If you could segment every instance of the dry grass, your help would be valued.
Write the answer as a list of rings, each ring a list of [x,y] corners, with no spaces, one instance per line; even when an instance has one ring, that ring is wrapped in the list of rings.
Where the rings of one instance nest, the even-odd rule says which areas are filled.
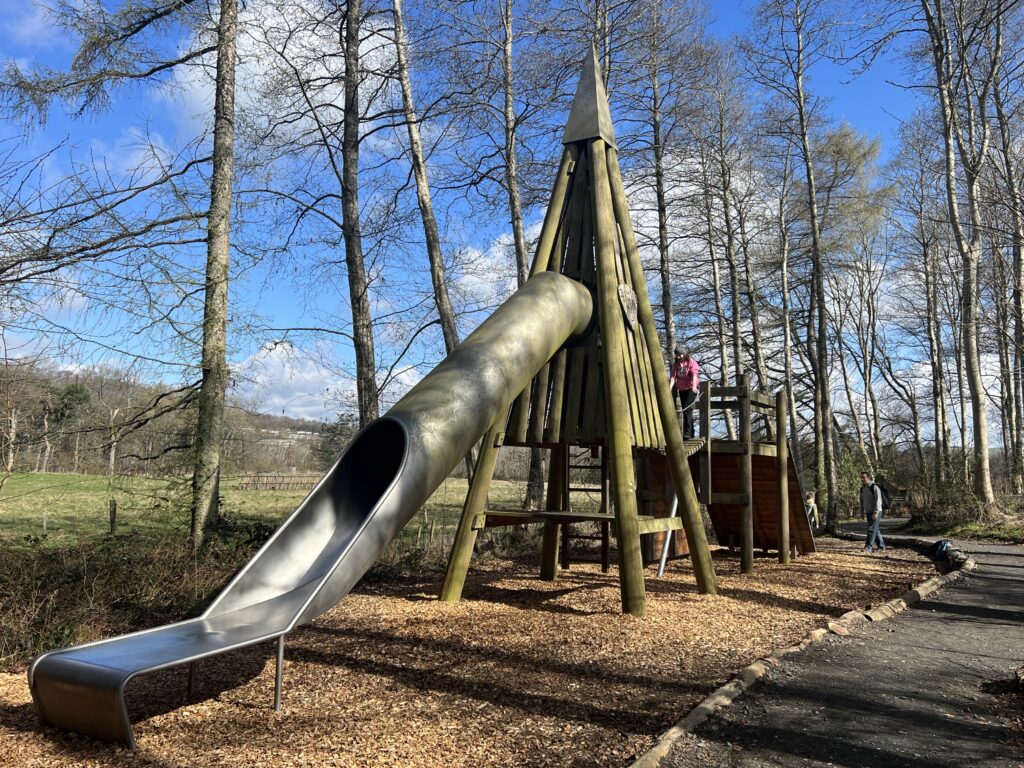
[[[859,544],[823,541],[822,551],[785,568],[768,559],[758,559],[754,577],[738,575],[737,560],[720,552],[716,558],[722,593],[715,598],[697,595],[687,561],[675,562],[661,581],[648,571],[648,617],[642,621],[620,614],[616,572],[603,576],[596,566],[576,565],[553,584],[537,580],[534,565],[494,561],[472,568],[463,602],[449,606],[437,602],[438,579],[410,577],[366,584],[321,619],[287,638],[284,709],[272,712],[273,652],[269,645],[241,651],[201,664],[194,703],[181,707],[185,677],[182,668],[152,675],[130,684],[138,753],[38,727],[23,673],[0,675],[0,765],[13,767],[71,765],[108,766],[608,766],[625,765],[708,692],[757,657],[794,642],[829,617],[893,597],[933,573],[931,564],[911,553],[889,551],[884,557],[858,554]]]

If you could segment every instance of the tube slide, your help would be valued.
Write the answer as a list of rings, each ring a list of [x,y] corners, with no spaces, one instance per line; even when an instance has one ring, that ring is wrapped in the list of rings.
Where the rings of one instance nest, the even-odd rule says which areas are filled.
[[[136,675],[187,663],[266,640],[283,639],[284,634],[324,613],[346,595],[468,451],[566,341],[581,334],[592,319],[592,296],[580,283],[550,271],[533,277],[386,414],[361,430],[319,484],[199,617],[186,621],[43,654],[33,661],[27,676],[41,722],[104,740],[135,744],[124,696],[125,684]]]

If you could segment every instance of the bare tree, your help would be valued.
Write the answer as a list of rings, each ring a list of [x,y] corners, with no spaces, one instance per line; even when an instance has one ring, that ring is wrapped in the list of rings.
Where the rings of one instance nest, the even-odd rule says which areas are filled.
[[[983,241],[982,210],[979,189],[982,173],[989,158],[991,127],[989,116],[992,89],[998,78],[1001,63],[1003,2],[981,3],[976,6],[939,0],[921,0],[920,5],[930,45],[930,55],[943,133],[946,188],[950,222],[961,263],[963,314],[961,321],[964,372],[970,394],[973,431],[974,491],[981,502],[990,506],[995,500],[991,479],[988,440],[987,396],[982,378],[978,336],[978,273]],[[966,197],[966,219],[961,212],[960,192]]]
[[[744,43],[744,50],[751,74],[758,83],[776,95],[791,112],[792,122],[790,136],[803,166],[806,198],[806,213],[810,236],[812,295],[808,326],[807,353],[814,378],[815,471],[817,488],[826,490],[825,521],[834,521],[836,516],[836,483],[829,378],[828,311],[826,303],[824,272],[827,268],[821,234],[814,152],[811,134],[816,102],[806,89],[805,80],[808,70],[829,55],[834,21],[828,17],[823,0],[764,0],[755,8],[753,36]]]
[[[422,220],[434,297],[440,323],[446,351],[450,352],[457,345],[459,340],[454,313],[449,295],[447,278],[428,177],[427,163],[419,128],[420,121],[415,107],[401,0],[391,0],[395,25],[394,33],[397,62],[397,74],[401,87],[404,116],[409,138],[411,160],[415,181],[417,200]]]
[[[198,400],[198,420],[194,453],[192,488],[191,538],[194,551],[202,546],[209,530],[219,519],[219,489],[226,389],[229,382],[227,360],[228,282],[230,255],[230,234],[234,161],[234,136],[236,41],[238,30],[238,0],[221,0],[219,22],[217,26],[217,66],[214,115],[214,129],[210,207],[207,219],[207,250],[204,311],[203,315],[202,378]]]

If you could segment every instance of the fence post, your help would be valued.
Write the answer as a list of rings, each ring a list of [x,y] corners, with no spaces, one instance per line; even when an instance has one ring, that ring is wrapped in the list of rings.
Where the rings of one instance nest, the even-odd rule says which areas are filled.
[[[745,501],[741,509],[741,571],[745,574],[753,573],[754,546],[752,461],[752,432],[749,378],[743,374],[739,378],[741,390],[738,399],[740,430],[739,438],[743,449],[740,458],[739,474],[741,494],[745,496]]]
[[[790,564],[790,549],[788,474],[787,410],[787,400],[785,388],[776,393],[776,439],[777,473],[779,513],[778,554],[779,562],[783,564]]]

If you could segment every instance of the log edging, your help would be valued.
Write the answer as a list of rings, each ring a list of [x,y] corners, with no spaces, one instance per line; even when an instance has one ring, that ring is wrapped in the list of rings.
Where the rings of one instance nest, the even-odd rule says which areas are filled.
[[[826,626],[811,630],[806,637],[797,644],[773,651],[770,655],[756,660],[742,670],[700,702],[658,739],[654,746],[630,764],[629,768],[657,768],[668,754],[676,741],[705,721],[719,709],[732,703],[745,691],[761,680],[771,668],[781,666],[783,657],[803,650],[822,641],[830,634],[845,636],[854,625],[867,621],[879,621],[894,617],[945,586],[963,578],[964,572],[975,569],[975,560],[955,547],[949,553],[948,558],[953,570],[945,574],[933,576],[898,597],[869,610],[851,610],[836,619],[828,621]],[[889,539],[895,546],[930,547],[934,540],[905,537],[893,538]]]

